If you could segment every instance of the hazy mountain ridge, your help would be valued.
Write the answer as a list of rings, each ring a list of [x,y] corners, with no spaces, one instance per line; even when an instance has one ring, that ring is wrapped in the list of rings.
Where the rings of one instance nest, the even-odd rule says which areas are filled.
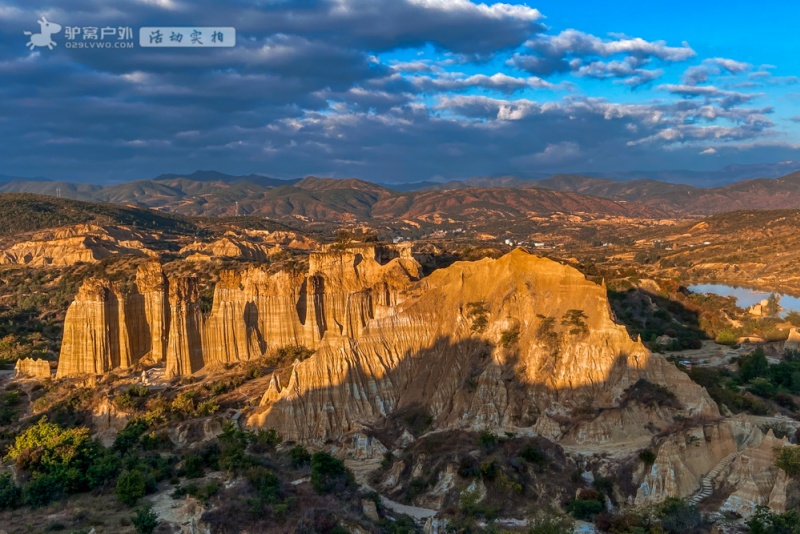
[[[37,183],[13,182],[0,187],[0,192],[24,191],[72,198],[159,209],[183,215],[212,217],[246,215],[276,219],[297,218],[336,223],[360,220],[410,218],[455,220],[479,217],[494,217],[499,219],[520,218],[532,213],[579,212],[606,215],[637,217],[669,216],[666,212],[629,202],[621,203],[613,199],[603,199],[569,191],[499,187],[470,187],[457,190],[430,190],[397,192],[377,184],[356,179],[337,179],[308,177],[293,184],[279,187],[266,187],[247,182],[196,181],[185,177],[171,178],[163,177],[157,180],[145,180],[104,187],[56,182]]]
[[[13,180],[0,183],[0,192],[23,192],[160,209],[184,215],[215,217],[245,215],[274,218],[293,218],[338,223],[372,219],[417,218],[455,221],[467,217],[496,217],[500,220],[523,217],[532,213],[579,212],[603,215],[638,217],[694,217],[741,209],[800,209],[800,171],[777,178],[755,178],[712,188],[654,180],[649,178],[621,181],[604,177],[576,174],[557,174],[541,180],[530,180],[512,176],[494,177],[479,177],[439,184],[421,182],[390,187],[354,178],[343,179],[308,177],[297,180],[278,180],[258,175],[233,176],[213,171],[198,171],[187,175],[165,174],[156,178],[106,186],[59,181]]]

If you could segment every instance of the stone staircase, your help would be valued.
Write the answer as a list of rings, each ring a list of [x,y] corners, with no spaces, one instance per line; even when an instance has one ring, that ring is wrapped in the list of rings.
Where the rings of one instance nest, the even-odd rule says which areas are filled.
[[[713,485],[712,481],[726,468],[728,467],[739,454],[739,452],[734,452],[727,456],[716,465],[707,475],[702,478],[700,485],[700,489],[688,499],[690,504],[696,505],[710,496],[713,491]]]

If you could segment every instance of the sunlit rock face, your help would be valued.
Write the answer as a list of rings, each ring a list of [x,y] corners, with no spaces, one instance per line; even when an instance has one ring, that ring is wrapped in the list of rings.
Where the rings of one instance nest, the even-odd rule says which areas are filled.
[[[308,272],[271,272],[259,267],[221,273],[209,315],[205,318],[200,310],[197,280],[189,278],[166,279],[157,263],[141,266],[132,288],[96,279],[87,280],[67,313],[58,377],[99,374],[137,364],[164,361],[168,377],[192,374],[206,367],[255,359],[272,348],[301,345],[316,351],[312,357],[274,375],[263,394],[261,406],[247,416],[249,425],[275,427],[288,439],[322,442],[361,430],[403,406],[420,405],[429,412],[437,428],[528,428],[568,443],[610,443],[650,436],[643,427],[669,420],[670,410],[629,404],[619,407],[625,392],[640,379],[670,386],[684,415],[718,415],[706,392],[661,358],[653,355],[612,319],[604,287],[589,281],[577,270],[517,249],[500,259],[458,263],[420,279],[420,267],[407,248],[362,247],[311,254]],[[588,409],[596,414],[588,419],[575,415]]]
[[[619,411],[619,401],[626,390],[642,378],[656,384],[668,384],[687,415],[717,415],[717,409],[704,390],[658,356],[651,355],[642,344],[631,339],[624,328],[613,321],[603,286],[588,281],[575,269],[517,250],[499,259],[457,263],[397,292],[390,291],[371,316],[348,317],[344,310],[366,309],[351,304],[360,294],[349,294],[350,307],[334,299],[319,316],[327,327],[312,358],[299,363],[282,376],[282,383],[273,378],[259,408],[248,420],[250,425],[275,427],[288,439],[315,441],[335,440],[369,425],[405,405],[420,404],[430,412],[436,428],[530,428],[543,418],[565,419],[582,405],[605,409],[604,416],[582,426],[578,423],[563,435],[566,441],[600,443],[648,435],[641,422],[653,421],[653,410],[632,406]],[[349,278],[347,263],[329,257],[323,270],[330,279]],[[640,423],[623,428],[618,423],[626,418]]]
[[[133,230],[115,227],[104,227],[88,224],[83,224],[34,233],[29,239],[16,243],[12,246],[0,251],[0,264],[17,264],[39,266],[69,266],[79,262],[94,263],[106,258],[117,255],[139,257],[156,256],[155,252],[150,250],[143,244],[144,234]]]
[[[166,376],[171,377],[191,374],[203,368],[204,362],[202,343],[202,335],[203,319],[199,301],[199,292],[196,278],[180,278],[169,282],[168,300],[169,304],[169,317],[170,323],[166,355]]]
[[[150,263],[139,266],[134,287],[124,287],[119,284],[96,278],[86,279],[67,312],[57,374],[58,378],[91,374],[102,374],[117,368],[128,368],[144,358],[155,361],[163,361],[166,346],[169,311],[167,304],[167,281],[158,263]]]
[[[42,380],[51,378],[51,369],[50,362],[44,359],[26,358],[20,358],[15,365],[15,377],[20,378],[33,378]]]
[[[237,229],[227,231],[223,237],[209,243],[196,242],[182,248],[178,254],[194,261],[215,258],[234,258],[252,261],[266,261],[270,255],[282,252],[288,249],[309,251],[318,250],[319,244],[313,240],[293,232],[279,231],[272,232],[256,230]]]
[[[197,281],[190,278],[167,279],[157,262],[140,266],[133,287],[125,287],[97,278],[86,280],[67,313],[58,373],[59,377],[101,374],[117,368],[126,368],[139,362],[150,363],[165,362],[167,377],[191,374],[208,365],[245,361],[262,356],[269,348],[300,345],[315,349],[324,337],[354,337],[372,319],[397,305],[400,290],[419,277],[419,266],[403,248],[363,247],[310,255],[310,269],[305,273],[287,272],[269,273],[266,269],[253,267],[242,272],[223,271],[216,286],[212,308],[208,318],[201,314]]]

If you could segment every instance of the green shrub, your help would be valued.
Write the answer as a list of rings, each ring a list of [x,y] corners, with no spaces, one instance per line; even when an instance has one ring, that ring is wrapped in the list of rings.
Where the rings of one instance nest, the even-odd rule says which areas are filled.
[[[478,439],[480,446],[485,449],[490,449],[497,445],[498,439],[497,435],[488,430],[484,430],[479,433]]]
[[[291,460],[291,464],[294,469],[298,469],[304,466],[309,464],[311,461],[311,455],[302,445],[296,445],[289,450],[289,455]],[[386,453],[391,456],[390,452]]]
[[[196,408],[194,400],[196,393],[193,391],[185,391],[180,393],[175,397],[170,405],[170,410],[174,413],[184,417],[194,416],[196,412]]]
[[[213,383],[210,389],[210,393],[214,396],[218,396],[223,394],[227,392],[231,389],[232,384],[222,381]]]
[[[351,483],[352,475],[346,468],[343,462],[324,452],[317,452],[312,456],[311,463],[311,481],[312,485],[317,492],[321,494],[330,493],[344,489]]]
[[[153,534],[158,526],[159,523],[157,515],[149,508],[140,508],[131,519],[131,522],[135,527],[137,534]]]
[[[22,487],[21,497],[23,504],[35,507],[46,505],[60,497],[62,493],[61,484],[57,478],[51,475],[36,475]]]
[[[21,504],[21,493],[20,488],[16,486],[10,473],[5,473],[0,476],[0,510],[14,509]]]
[[[255,434],[253,438],[252,450],[256,452],[273,451],[282,441],[282,437],[273,427],[268,429],[259,429]]]
[[[42,417],[37,423],[16,437],[14,444],[9,449],[6,458],[15,461],[18,468],[29,472],[35,477],[51,476],[57,483],[57,489],[70,493],[87,490],[90,486],[87,473],[102,451],[102,447],[90,437],[89,429],[84,427],[65,429],[56,424],[48,422],[46,417]]]
[[[775,513],[765,506],[758,506],[755,513],[746,523],[749,530],[750,534],[800,534],[800,513],[796,510],[791,510],[782,514]]]
[[[488,315],[489,311],[486,307],[484,302],[480,301],[481,302],[471,302],[467,304],[467,311],[466,315],[471,321],[471,331],[475,333],[483,333],[488,325]]]
[[[776,466],[785,471],[789,476],[794,477],[800,476],[800,446],[784,446],[779,452],[776,461]]]
[[[739,368],[739,375],[743,381],[748,382],[758,377],[763,377],[767,376],[769,365],[763,350],[759,348],[752,352],[751,354],[740,357],[738,362]]]
[[[772,398],[777,392],[777,388],[769,379],[762,377],[758,377],[753,379],[747,390],[756,395],[768,398]]]
[[[279,479],[271,470],[258,466],[248,469],[245,476],[248,482],[257,494],[260,501],[267,504],[277,504],[280,500],[280,496],[281,484]]]
[[[593,499],[587,500],[578,499],[572,501],[568,506],[568,511],[577,519],[587,521],[591,521],[594,516],[604,511],[606,507],[602,501]]]
[[[658,510],[658,517],[664,530],[669,533],[681,533],[690,531],[699,526],[702,522],[702,517],[695,506],[680,498],[670,497],[661,504]]]
[[[518,326],[509,330],[505,331],[501,333],[500,343],[502,347],[507,348],[513,345],[517,344],[519,337],[520,331]]]
[[[204,476],[205,472],[204,466],[205,464],[204,460],[201,456],[194,454],[185,457],[183,468],[183,473],[186,478],[200,478]]]
[[[251,458],[246,457],[245,452],[248,444],[252,436],[251,434],[240,430],[232,423],[229,423],[224,426],[223,433],[218,437],[219,449],[219,467],[224,470],[234,473],[238,473],[252,464]]]
[[[86,474],[90,487],[95,488],[99,488],[112,481],[118,472],[121,466],[121,461],[119,455],[114,451],[110,449],[105,449],[99,455],[88,469]]]
[[[207,400],[199,403],[196,411],[197,415],[204,417],[212,415],[219,410],[220,406],[211,400]]]
[[[738,336],[736,334],[733,330],[728,328],[724,328],[718,332],[716,339],[717,343],[731,346],[736,344],[738,340]]]
[[[535,464],[540,464],[545,463],[546,459],[543,453],[537,448],[531,445],[527,445],[520,453],[520,457],[527,462]]]
[[[114,449],[121,452],[126,452],[138,445],[141,436],[147,429],[149,425],[144,419],[136,417],[128,421],[124,429],[119,432],[116,437],[113,446]]]
[[[466,479],[477,478],[480,474],[480,464],[473,456],[465,456],[460,459],[458,472],[459,476]]]
[[[498,471],[498,467],[496,462],[492,459],[487,459],[480,463],[480,469],[482,477],[487,480],[493,480],[497,475]]]
[[[119,477],[116,486],[115,492],[118,499],[121,503],[131,506],[135,504],[142,497],[146,494],[147,486],[146,476],[140,470],[132,470],[130,471],[124,471]]]
[[[204,503],[206,503],[215,495],[220,491],[222,487],[220,483],[214,480],[211,480],[202,485],[195,483],[188,484],[185,488],[176,489],[173,495],[176,498],[185,495],[189,495]]]

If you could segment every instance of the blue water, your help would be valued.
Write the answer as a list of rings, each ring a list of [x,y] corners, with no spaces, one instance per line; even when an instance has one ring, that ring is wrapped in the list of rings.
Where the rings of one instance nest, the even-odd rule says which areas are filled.
[[[735,297],[739,306],[743,308],[747,308],[758,303],[763,299],[767,299],[770,293],[745,288],[730,286],[722,284],[697,284],[688,286],[689,290],[696,293],[709,293],[727,297]],[[800,298],[789,295],[785,295],[776,293],[780,298],[780,304],[783,314],[793,311],[800,312]]]

